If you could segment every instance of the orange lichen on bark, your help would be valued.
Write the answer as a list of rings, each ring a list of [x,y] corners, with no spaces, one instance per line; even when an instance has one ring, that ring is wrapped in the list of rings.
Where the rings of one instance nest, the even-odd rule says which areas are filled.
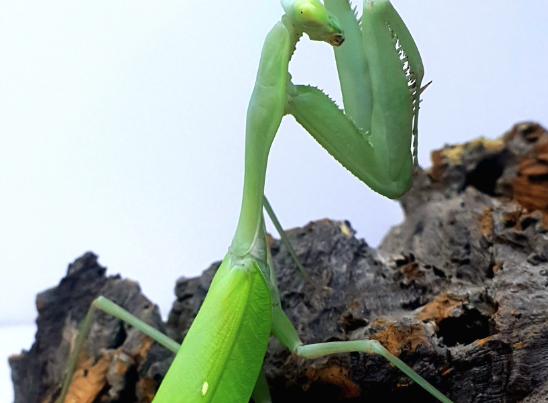
[[[476,148],[481,148],[489,152],[495,153],[505,147],[504,139],[496,139],[492,140],[481,137],[463,144],[451,145],[446,145],[442,149],[433,151],[431,154],[432,167],[427,171],[434,182],[440,182],[447,167],[457,165],[463,164],[463,158],[469,150]]]
[[[138,401],[145,403],[151,403],[155,397],[156,391],[156,383],[153,379],[149,377],[140,378],[136,386],[136,392],[140,400]]]
[[[489,238],[493,233],[494,224],[493,215],[493,207],[489,207],[484,209],[482,213],[479,217],[481,234],[485,237]]]
[[[512,348],[515,349],[520,349],[524,348],[525,344],[523,341],[519,341],[521,342],[518,342],[512,345]]]
[[[516,229],[517,230],[521,230],[521,224],[520,219],[523,213],[523,209],[519,208],[521,207],[516,206],[517,208],[511,211],[503,213],[503,219],[506,227],[508,228],[512,227]]]
[[[454,369],[453,367],[449,368],[444,368],[441,373],[442,376],[445,376],[451,373]]]
[[[138,344],[137,348],[129,352],[125,351],[120,347],[114,351],[109,349],[94,365],[91,358],[87,357],[84,353],[80,353],[78,358],[77,369],[74,374],[64,403],[92,403],[108,383],[107,373],[111,367],[118,376],[125,376],[131,367],[139,364],[144,361],[153,343],[152,339],[141,333],[141,343]],[[122,359],[121,355],[125,355],[128,359]]]
[[[481,345],[482,345],[486,343],[491,340],[491,337],[487,337],[482,339],[476,340],[476,344]]]
[[[403,349],[406,349],[410,352],[414,352],[418,345],[427,343],[428,337],[424,329],[424,327],[418,324],[404,328],[405,330],[396,326],[396,324],[391,324],[384,329],[379,331],[372,336],[371,339],[379,341],[389,352],[396,356],[400,354]]]
[[[383,316],[377,318],[372,322],[371,326],[374,328],[379,327],[381,327],[387,324],[388,323],[388,319],[385,317],[381,317]]]
[[[424,275],[419,269],[419,265],[415,262],[410,262],[400,267],[399,266],[399,270],[402,274],[407,280],[412,280],[418,277],[420,277]]]
[[[349,379],[349,370],[335,365],[330,366],[317,369],[312,368],[308,368],[305,373],[307,378],[312,382],[316,382],[333,385],[339,387],[344,398],[349,398],[357,397],[362,394],[359,386]]]
[[[454,309],[467,301],[467,297],[455,295],[450,293],[442,292],[431,302],[424,306],[416,315],[418,319],[422,321],[433,320],[437,323],[450,316]]]
[[[112,353],[107,353],[100,358],[98,362],[91,366],[78,369],[74,374],[73,379],[65,399],[65,403],[92,403],[107,383],[107,373],[110,366],[113,355]]]
[[[137,348],[131,351],[124,351],[122,347],[119,347],[116,351],[114,355],[114,370],[116,374],[121,376],[126,374],[131,367],[140,364],[146,357],[154,341],[149,337],[141,333],[140,335],[141,343],[137,347]],[[121,356],[123,355],[131,359],[122,359]]]
[[[548,225],[548,135],[538,139],[537,143],[533,146],[532,150],[521,158],[518,172],[513,182],[514,193],[514,197],[521,205],[529,210],[540,210],[543,214],[543,222]]]
[[[144,334],[141,334],[141,343],[139,348],[137,352],[134,356],[139,364],[144,361],[144,360],[148,354],[148,353],[154,342],[152,339]]]
[[[497,263],[496,262],[492,268],[493,274],[497,274],[503,268],[502,263],[498,262]]]
[[[432,166],[429,170],[430,176],[434,182],[440,182],[445,168],[443,155],[442,150],[436,150],[431,153]]]

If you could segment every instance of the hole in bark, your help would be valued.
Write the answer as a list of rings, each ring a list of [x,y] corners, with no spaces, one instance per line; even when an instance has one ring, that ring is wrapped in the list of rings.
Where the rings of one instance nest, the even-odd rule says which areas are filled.
[[[111,345],[107,347],[115,349],[119,347],[123,344],[127,337],[127,334],[124,323],[120,320],[119,319],[118,330],[114,338],[112,341],[112,345]]]
[[[424,229],[424,225],[422,221],[418,223],[414,231],[413,235],[419,235],[423,233]]]
[[[532,225],[536,224],[538,221],[538,219],[537,218],[528,216],[529,217],[524,217],[521,221],[521,229],[524,230],[525,230]]]
[[[516,221],[512,219],[509,219],[504,222],[504,223],[505,228],[511,228],[515,227],[516,223],[517,223]]]
[[[442,338],[443,336],[444,344],[449,347],[459,344],[467,345],[479,339],[487,338],[490,334],[489,318],[483,315],[476,309],[471,310],[465,310],[459,317],[449,317],[444,319],[438,323],[438,330],[437,335]]]
[[[442,278],[446,278],[445,272],[439,269],[435,266],[432,266],[433,273],[437,276]]]
[[[138,372],[136,368],[132,366],[127,372],[125,378],[125,383],[126,387],[122,390],[119,396],[119,399],[115,400],[115,403],[120,403],[135,402],[137,401],[136,390],[136,386],[138,379],[139,381],[139,376]]]
[[[501,175],[509,157],[507,151],[484,159],[479,162],[474,170],[471,171],[467,176],[466,186],[472,186],[478,190],[489,195],[494,196],[496,195],[496,184]]]
[[[495,272],[495,267],[496,263],[493,261],[491,261],[487,271],[486,277],[490,279],[494,278]]]
[[[342,323],[344,328],[347,333],[351,332],[360,328],[366,327],[368,325],[368,321],[365,319],[360,317],[356,317],[351,314],[347,315],[342,318]]]
[[[529,176],[529,181],[534,184],[540,184],[548,181],[548,174],[543,174],[539,175],[533,175]]]
[[[401,305],[402,309],[406,310],[413,311],[418,308],[424,305],[426,305],[421,301],[420,297],[417,297],[417,298],[404,302]]]

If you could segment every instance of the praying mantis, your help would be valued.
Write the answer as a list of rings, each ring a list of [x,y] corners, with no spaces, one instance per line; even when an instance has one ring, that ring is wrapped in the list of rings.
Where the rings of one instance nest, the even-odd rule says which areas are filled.
[[[252,397],[256,403],[271,402],[264,372],[261,368],[271,334],[278,338],[294,355],[309,359],[336,353],[359,352],[383,356],[443,403],[451,401],[375,340],[364,340],[304,345],[282,309],[267,241],[263,212],[265,206],[264,189],[269,151],[283,117],[290,114],[339,162],[374,191],[394,200],[410,189],[416,162],[419,102],[424,72],[420,55],[413,39],[401,18],[388,0],[365,0],[360,21],[347,0],[325,0],[325,5],[316,0],[282,0],[283,16],[267,35],[262,52],[255,85],[247,111],[244,190],[240,216],[232,243],[213,280],[206,298],[181,346],[101,296],[95,300],[82,326],[69,361],[66,379],[57,403],[64,402],[80,349],[91,324],[94,311],[100,309],[128,322],[177,354],[154,399],[154,403],[224,402],[245,403]],[[321,91],[313,87],[292,84],[288,68],[297,43],[305,32],[311,40],[326,42],[334,47],[344,106],[344,113]]]

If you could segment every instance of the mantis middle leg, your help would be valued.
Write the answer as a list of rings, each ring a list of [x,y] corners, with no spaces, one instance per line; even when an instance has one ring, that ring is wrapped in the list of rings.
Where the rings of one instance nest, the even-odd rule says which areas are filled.
[[[177,355],[181,345],[121,307],[112,301],[102,296],[98,296],[92,303],[85,317],[79,327],[79,331],[73,348],[70,354],[62,387],[56,403],[64,403],[68,395],[74,374],[77,368],[77,363],[78,357],[90,332],[95,315],[98,310],[109,314],[139,330],[159,344]],[[255,403],[270,403],[271,401],[268,386],[265,375],[262,368],[252,394]]]

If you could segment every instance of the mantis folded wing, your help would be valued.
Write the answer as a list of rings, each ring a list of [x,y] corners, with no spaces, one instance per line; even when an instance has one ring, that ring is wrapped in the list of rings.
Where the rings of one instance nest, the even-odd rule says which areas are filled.
[[[176,359],[163,381],[162,386],[156,395],[155,402],[192,402],[196,401],[211,402],[217,401],[230,402],[247,402],[256,382],[267,346],[272,324],[272,312],[270,294],[267,284],[256,263],[250,260],[245,265],[230,267],[230,256],[227,256],[219,269],[206,299],[184,341],[184,348],[180,349]]]
[[[340,163],[375,191],[389,198],[398,198],[411,187],[414,166],[412,148],[416,157],[420,87],[424,72],[419,52],[407,28],[388,0],[365,0],[360,23],[347,0],[326,0],[325,8],[318,0],[282,0],[284,15],[268,34],[263,49],[256,81],[247,114],[244,193],[238,226],[231,246],[211,285],[210,290],[155,398],[154,403],[234,402],[246,403],[252,395],[257,403],[270,401],[267,385],[261,367],[270,334],[274,334],[291,352],[304,358],[315,358],[329,354],[356,351],[385,357],[442,402],[451,402],[401,361],[392,355],[377,342],[368,340],[304,345],[281,307],[263,220],[263,196],[269,151],[284,114],[290,114]],[[334,46],[345,111],[340,110],[322,91],[312,87],[293,85],[288,70],[288,64],[303,33],[312,39],[326,42]]]

